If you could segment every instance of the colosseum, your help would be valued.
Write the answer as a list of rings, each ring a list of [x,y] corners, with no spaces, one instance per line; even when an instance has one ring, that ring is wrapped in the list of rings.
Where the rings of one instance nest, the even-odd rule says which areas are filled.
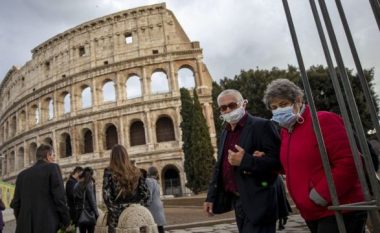
[[[0,151],[2,180],[14,183],[18,173],[34,163],[36,148],[42,143],[52,144],[56,151],[56,161],[60,164],[65,179],[76,165],[91,166],[95,171],[98,193],[102,185],[103,170],[109,163],[110,148],[117,143],[125,145],[132,160],[141,168],[147,168],[152,165],[158,166],[161,176],[162,194],[179,196],[190,192],[185,187],[186,179],[184,171],[181,132],[180,126],[181,118],[180,111],[181,105],[179,88],[197,89],[214,147],[215,145],[215,131],[213,121],[211,98],[212,79],[203,61],[202,51],[199,42],[191,42],[174,15],[163,3],[123,11],[89,21],[50,38],[32,50],[32,59],[20,68],[12,66],[0,84]]]

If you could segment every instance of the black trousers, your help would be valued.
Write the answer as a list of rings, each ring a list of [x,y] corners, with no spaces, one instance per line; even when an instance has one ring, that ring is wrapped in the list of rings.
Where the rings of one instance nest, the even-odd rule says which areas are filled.
[[[367,212],[365,211],[356,211],[352,212],[343,214],[343,217],[347,233],[364,233],[365,231],[365,227],[367,216]],[[338,233],[339,231],[338,226],[335,215],[327,217],[318,220],[312,221],[306,221],[306,223],[312,233]]]
[[[263,224],[257,225],[259,224],[254,224],[249,220],[244,211],[242,207],[243,207],[243,203],[241,203],[241,199],[239,197],[235,197],[233,203],[235,211],[235,216],[237,225],[239,232],[240,233],[275,233],[276,231],[276,222],[274,222],[270,224]]]
[[[79,229],[80,233],[94,233],[95,227],[95,225],[85,225],[81,224],[80,226],[79,224]]]

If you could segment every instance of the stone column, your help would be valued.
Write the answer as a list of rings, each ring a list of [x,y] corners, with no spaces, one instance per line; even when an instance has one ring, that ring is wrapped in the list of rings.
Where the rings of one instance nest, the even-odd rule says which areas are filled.
[[[177,71],[174,70],[174,66],[173,61],[170,61],[169,63],[170,73],[169,77],[168,77],[170,81],[171,87],[171,92],[177,94],[179,94],[178,80],[177,75]]]
[[[151,93],[150,86],[150,77],[147,76],[146,69],[145,67],[142,67],[142,78],[141,76],[143,83],[142,81],[143,85],[142,91],[143,99],[144,100],[148,99]]]
[[[195,79],[196,85],[198,88],[204,85],[203,80],[203,63],[201,59],[199,57],[196,61],[197,67],[198,72],[195,75]]]
[[[125,86],[123,81],[124,81],[122,72],[117,72],[116,75],[115,87],[116,95],[117,106],[118,106],[122,105],[123,99],[124,99],[126,95],[125,94]]]
[[[99,146],[101,143],[99,136],[99,131],[98,124],[99,124],[97,120],[94,120],[93,123],[93,132],[94,130],[93,136],[93,140],[94,152],[99,154],[100,153]]]
[[[99,101],[100,103],[98,92],[99,88],[98,90],[97,84],[95,78],[92,78],[92,88],[90,85],[91,90],[92,104],[92,106],[93,110],[97,110],[97,109],[99,105]]]
[[[148,148],[148,150],[154,149],[154,142],[155,144],[153,133],[154,135],[154,129],[155,129],[153,125],[152,124],[152,115],[149,109],[147,108],[144,109],[145,115],[145,129],[147,142]]]

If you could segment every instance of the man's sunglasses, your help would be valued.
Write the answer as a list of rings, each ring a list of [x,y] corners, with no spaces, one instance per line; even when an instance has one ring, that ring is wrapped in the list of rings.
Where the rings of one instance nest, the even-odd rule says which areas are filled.
[[[219,110],[224,112],[225,111],[226,111],[228,107],[230,110],[233,110],[237,108],[238,107],[238,103],[234,102],[232,102],[226,105],[223,105],[219,106]]]

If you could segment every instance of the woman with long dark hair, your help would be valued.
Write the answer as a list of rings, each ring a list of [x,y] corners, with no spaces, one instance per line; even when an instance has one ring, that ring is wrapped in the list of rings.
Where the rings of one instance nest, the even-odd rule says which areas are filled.
[[[103,179],[103,198],[108,210],[107,220],[108,230],[109,233],[114,233],[118,223],[118,219],[123,210],[131,204],[134,203],[139,203],[143,205],[146,205],[149,195],[145,179],[141,174],[139,169],[130,162],[128,154],[124,146],[120,145],[115,145],[112,149],[110,157],[110,162],[109,167],[105,168]]]
[[[75,185],[74,190],[74,199],[77,216],[77,224],[81,233],[93,233],[95,228],[96,222],[97,217],[98,218],[99,214],[97,208],[96,201],[95,184],[93,176],[93,169],[87,166],[79,176],[79,182]],[[91,216],[95,216],[94,220],[89,223],[81,223],[80,218],[83,211],[87,211]]]

